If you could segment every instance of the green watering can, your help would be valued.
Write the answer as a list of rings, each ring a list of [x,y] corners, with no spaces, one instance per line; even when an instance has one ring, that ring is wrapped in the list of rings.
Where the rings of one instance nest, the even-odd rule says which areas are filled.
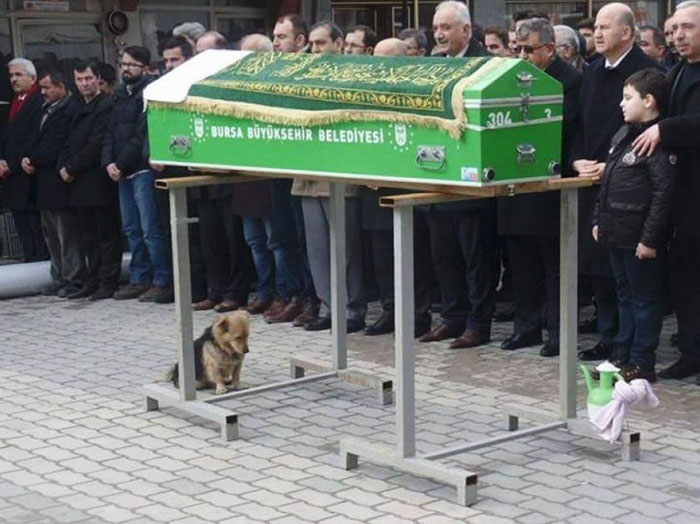
[[[589,369],[584,365],[580,365],[585,378],[588,392],[587,403],[589,418],[593,418],[600,410],[612,400],[614,389],[613,381],[618,380],[625,381],[619,373],[621,370],[609,362],[605,361],[596,367],[600,377],[597,387],[593,377]]]

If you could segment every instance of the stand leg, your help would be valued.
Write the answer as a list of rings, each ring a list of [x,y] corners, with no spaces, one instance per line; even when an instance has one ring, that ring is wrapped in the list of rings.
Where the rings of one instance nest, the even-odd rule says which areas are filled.
[[[414,271],[413,248],[413,208],[409,206],[394,208],[394,249],[395,265],[394,269],[395,289],[395,313],[396,323],[395,346],[396,387],[397,395],[396,401],[397,425],[397,456],[403,458],[415,456],[415,398],[414,369],[415,365],[414,334]]]
[[[627,432],[623,431],[620,437],[620,441],[622,445],[621,453],[623,461],[636,461],[640,460],[640,443],[641,437],[639,432]]]
[[[346,328],[347,314],[346,309],[347,305],[346,264],[346,237],[345,192],[344,183],[330,183],[330,200],[329,205],[331,292],[331,316],[332,324],[331,331],[333,354],[333,364],[335,370],[347,368],[347,339]]]
[[[158,400],[150,397],[146,397],[146,411],[156,411],[159,409],[159,405]]]
[[[509,415],[511,414],[507,415],[506,416],[506,429],[509,431],[517,431],[519,427],[519,417],[515,415]]]
[[[179,368],[179,381],[182,400],[196,400],[193,336],[192,305],[190,275],[190,264],[187,211],[186,188],[171,189],[169,193],[174,279],[175,302],[177,333],[177,348]]]
[[[560,394],[560,415],[563,420],[571,419],[576,417],[576,369],[577,347],[577,305],[578,241],[578,190],[574,188],[561,190],[560,257],[560,358],[559,362],[560,370],[559,390]]]
[[[222,424],[221,429],[221,433],[223,441],[229,441],[234,440],[238,438],[238,419],[237,415],[228,415]]]

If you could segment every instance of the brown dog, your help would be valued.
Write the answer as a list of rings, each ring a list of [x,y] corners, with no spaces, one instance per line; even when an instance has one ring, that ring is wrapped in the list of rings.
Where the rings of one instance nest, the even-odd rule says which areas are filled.
[[[194,343],[196,388],[201,389],[215,387],[216,394],[223,394],[227,392],[226,382],[231,382],[233,389],[238,389],[240,384],[240,373],[245,354],[248,353],[249,321],[248,313],[244,311],[236,311],[225,315],[219,316],[210,327],[206,328],[203,334]],[[168,373],[166,379],[172,381],[175,387],[179,387],[179,367],[177,362]]]

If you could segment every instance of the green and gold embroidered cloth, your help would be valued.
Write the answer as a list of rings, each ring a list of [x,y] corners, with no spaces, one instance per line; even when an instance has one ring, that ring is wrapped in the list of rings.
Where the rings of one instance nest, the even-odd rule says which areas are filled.
[[[460,136],[465,122],[462,93],[468,85],[493,68],[499,59],[485,58],[462,59],[348,56],[278,53],[255,53],[247,56],[192,86],[183,108],[206,113],[223,114],[241,118],[253,118],[268,122],[296,125],[321,125],[339,121],[384,120],[414,123],[444,129],[454,136]]]

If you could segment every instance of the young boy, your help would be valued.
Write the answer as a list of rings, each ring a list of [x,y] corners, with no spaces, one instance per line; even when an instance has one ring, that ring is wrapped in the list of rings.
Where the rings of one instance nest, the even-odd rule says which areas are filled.
[[[663,252],[668,233],[674,180],[675,156],[659,148],[649,157],[636,157],[631,144],[639,134],[659,120],[665,110],[669,95],[669,86],[664,76],[656,70],[646,69],[631,75],[625,83],[621,105],[626,124],[614,136],[602,181],[599,199],[593,218],[593,238],[609,249],[618,299],[619,329],[611,362],[622,370],[622,374],[626,381],[642,378],[655,383],[655,351],[658,345],[663,316]]]

